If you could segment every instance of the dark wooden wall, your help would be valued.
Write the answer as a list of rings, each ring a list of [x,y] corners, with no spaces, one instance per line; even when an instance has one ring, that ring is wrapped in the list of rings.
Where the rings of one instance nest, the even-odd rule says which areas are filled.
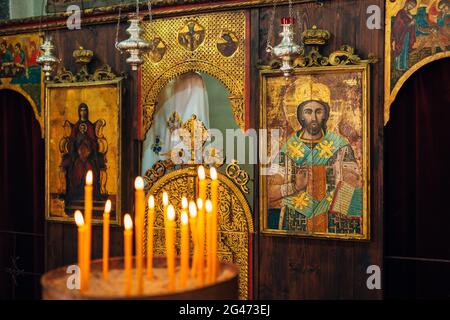
[[[326,1],[322,7],[313,3],[295,5],[295,9],[305,13],[307,26],[315,25],[330,31],[332,35],[328,45],[324,50],[325,53],[336,50],[343,44],[347,44],[357,49],[357,53],[362,57],[367,57],[368,53],[373,53],[381,60],[372,67],[371,82],[371,125],[372,144],[371,227],[371,240],[367,242],[324,240],[260,235],[255,254],[255,298],[270,299],[374,299],[383,297],[381,290],[368,290],[366,284],[367,277],[366,270],[369,265],[378,265],[382,268],[382,145],[383,117],[383,70],[384,30],[370,30],[366,27],[367,7],[374,4],[379,6],[384,14],[384,0],[333,0]],[[261,60],[266,57],[265,48],[271,9],[262,8],[253,12],[252,17],[253,35],[253,44],[259,43],[258,51],[253,51]],[[282,11],[275,16],[278,22]],[[253,105],[256,116],[257,102]],[[384,27],[384,15],[381,23]],[[277,21],[275,28],[279,25]]]
[[[369,5],[378,5],[384,13],[384,0],[333,0],[325,2],[322,7],[313,3],[296,5],[295,9],[304,12],[308,28],[314,24],[331,32],[332,37],[324,51],[326,53],[338,49],[343,43],[355,47],[359,55],[366,58],[369,53],[374,53],[380,60],[371,69],[371,135],[372,139],[371,232],[371,240],[365,242],[309,239],[294,237],[255,236],[254,251],[254,298],[267,299],[370,299],[383,297],[381,290],[368,290],[366,286],[367,275],[366,270],[369,265],[375,264],[382,267],[382,150],[383,114],[383,66],[384,30],[369,30],[366,26],[366,10]],[[124,82],[123,112],[124,124],[122,133],[124,138],[123,163],[122,168],[125,177],[122,185],[132,186],[132,179],[138,174],[139,144],[135,139],[136,97],[137,90],[136,77],[125,63],[125,58],[114,49],[115,27],[112,23],[75,31],[59,30],[54,32],[55,43],[66,67],[76,68],[72,58],[72,51],[80,45],[95,52],[97,60],[94,64],[109,63],[117,73],[125,71],[128,77]],[[249,10],[251,19],[251,62],[252,66],[251,97],[251,126],[257,129],[259,113],[259,94],[258,71],[255,66],[258,60],[267,58],[265,48],[271,8],[258,8]],[[74,225],[47,222],[46,229],[46,265],[48,269],[76,262],[76,230]],[[111,235],[111,252],[113,256],[122,254],[122,229],[114,228]],[[101,231],[97,226],[93,233],[93,256],[99,258],[101,254]],[[259,230],[258,196],[258,180],[256,176],[255,185],[255,228]],[[132,208],[132,189],[128,188],[128,192],[124,198],[124,212],[129,212]],[[279,32],[279,19],[282,14],[287,14],[287,6],[278,9],[274,31]],[[125,37],[122,27],[121,40]]]
[[[125,60],[125,55],[121,55],[114,47],[116,28],[113,24],[84,27],[80,30],[73,30],[63,29],[52,32],[57,50],[57,55],[61,58],[63,66],[75,72],[78,68],[72,57],[72,52],[80,46],[94,51],[95,57],[89,66],[91,70],[108,63],[116,74],[122,74],[126,77],[123,81],[122,114],[123,119],[122,136],[122,169],[123,177],[122,186],[133,186],[134,177],[138,175],[139,144],[135,138],[136,129],[137,101],[137,77],[136,72],[132,72]],[[70,224],[47,222],[46,227],[46,270],[69,264],[76,263],[77,257],[77,240],[76,225]],[[113,226],[111,232],[111,256],[118,256],[123,254],[122,236],[123,232],[121,228]],[[101,258],[102,252],[102,237],[101,226],[93,226],[93,258]],[[122,211],[126,213],[132,211],[132,201],[133,194],[131,188],[124,188]],[[121,40],[126,38],[123,24],[119,35]]]

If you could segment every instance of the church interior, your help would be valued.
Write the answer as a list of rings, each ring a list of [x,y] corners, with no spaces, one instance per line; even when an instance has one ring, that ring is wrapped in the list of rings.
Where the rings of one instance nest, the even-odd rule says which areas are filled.
[[[421,300],[450,298],[450,219],[445,204],[450,170],[449,133],[444,122],[450,118],[450,0],[0,0],[0,300],[121,300],[125,299],[190,300]]]

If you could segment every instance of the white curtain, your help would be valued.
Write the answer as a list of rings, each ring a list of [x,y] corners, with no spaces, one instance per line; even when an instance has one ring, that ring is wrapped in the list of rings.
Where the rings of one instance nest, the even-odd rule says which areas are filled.
[[[205,84],[201,75],[195,72],[191,72],[182,75],[171,81],[166,86],[161,92],[158,98],[158,106],[155,114],[152,126],[147,133],[143,146],[142,175],[159,160],[164,160],[168,158],[166,154],[170,152],[176,144],[171,138],[170,128],[168,122],[173,126],[178,127],[179,123],[172,116],[172,121],[169,120],[175,111],[179,116],[180,123],[183,123],[190,119],[192,115],[196,115],[199,120],[203,122],[207,129],[209,126],[209,110],[208,97]]]

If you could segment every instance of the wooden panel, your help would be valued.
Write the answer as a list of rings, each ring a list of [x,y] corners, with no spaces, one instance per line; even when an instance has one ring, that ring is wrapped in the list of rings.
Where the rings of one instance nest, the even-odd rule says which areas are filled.
[[[371,102],[372,113],[371,130],[372,139],[371,232],[371,240],[367,242],[356,242],[332,240],[323,240],[289,237],[259,236],[259,250],[258,255],[259,287],[258,298],[265,299],[372,299],[383,297],[381,290],[368,290],[366,286],[367,275],[366,270],[369,265],[375,264],[382,267],[382,158],[383,106],[383,64],[380,60],[371,70],[372,93]],[[294,6],[295,10],[300,10],[308,27],[314,25],[329,30],[332,36],[327,47],[323,50],[325,54],[338,49],[340,45],[347,44],[355,48],[360,56],[365,57],[372,52],[381,60],[383,56],[383,48],[384,30],[370,30],[366,27],[367,9],[369,5],[377,5],[384,10],[384,0],[336,0],[325,2],[323,7],[313,4],[301,4]],[[261,59],[266,60],[265,48],[267,39],[267,33],[271,9],[260,9],[260,43],[258,55]],[[286,7],[277,9],[274,32],[279,31],[279,18],[288,13]]]
[[[254,240],[254,298],[268,299],[359,299],[382,298],[382,293],[378,290],[369,291],[366,287],[366,268],[373,263],[382,266],[382,186],[383,80],[383,64],[380,60],[372,69],[372,96],[371,100],[372,114],[372,185],[371,240],[367,242],[357,242],[264,236],[256,234]],[[125,56],[118,53],[114,48],[115,28],[113,24],[95,26],[74,31],[62,30],[54,32],[56,46],[65,66],[73,70],[76,68],[72,58],[72,51],[80,45],[95,52],[96,56],[93,67],[108,63],[118,74],[126,70],[129,78],[124,80],[123,113],[123,140],[124,144],[122,169],[124,176],[122,184],[129,187],[124,190],[123,212],[130,212],[132,208],[133,177],[138,174],[138,168],[140,152],[139,142],[135,139],[137,96],[136,76],[125,63]],[[370,30],[366,28],[366,10],[369,5],[377,4],[384,9],[384,0],[334,0],[325,2],[323,7],[313,4],[297,4],[294,9],[304,11],[308,26],[316,25],[329,30],[333,36],[324,52],[328,53],[336,49],[342,44],[348,44],[356,48],[363,58],[373,51],[381,60],[383,56],[383,30]],[[258,60],[267,58],[265,49],[270,12],[271,8],[250,9],[251,25],[251,86],[250,90],[251,100],[250,118],[252,127],[259,128],[259,91],[258,74],[255,65]],[[75,225],[47,223],[47,269],[49,269],[76,261],[74,245],[76,241]],[[122,228],[111,228],[111,256],[122,255]],[[101,257],[101,229],[94,228],[94,242],[93,257]],[[258,197],[255,197],[254,209],[255,227],[258,227],[259,215]],[[276,19],[287,13],[287,6],[279,7]],[[276,21],[274,30],[278,32],[280,23]],[[125,37],[123,24],[120,39]],[[259,179],[255,176],[255,185],[257,189]]]
[[[132,206],[132,189],[134,177],[138,174],[139,144],[135,139],[137,122],[137,90],[136,81],[137,77],[135,72],[131,72],[129,66],[125,63],[126,55],[121,55],[114,47],[116,29],[114,24],[84,27],[80,30],[60,30],[52,32],[55,41],[56,53],[63,61],[61,65],[73,71],[79,70],[72,57],[72,52],[80,46],[94,51],[95,56],[90,66],[91,70],[108,63],[117,74],[125,73],[128,77],[123,80],[122,115],[123,120],[122,133],[122,170],[123,174],[122,185],[130,188],[124,188],[123,194],[122,213],[131,212]],[[76,262],[77,258],[76,248],[77,236],[75,225],[47,222],[47,239],[46,270]],[[112,227],[111,234],[111,255],[122,255],[122,229],[118,227]],[[100,258],[102,254],[102,228],[97,226],[93,228],[93,247],[92,252],[93,258]],[[121,25],[120,40],[126,37],[125,30],[126,24]]]

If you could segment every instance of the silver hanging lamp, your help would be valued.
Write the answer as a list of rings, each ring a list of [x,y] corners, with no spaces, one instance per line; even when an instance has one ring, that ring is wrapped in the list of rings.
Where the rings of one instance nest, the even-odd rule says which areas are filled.
[[[294,24],[294,19],[292,16],[292,1],[289,1],[289,17],[285,17],[281,18],[282,32],[279,34],[282,38],[280,43],[272,48],[268,42],[267,51],[277,58],[281,60],[282,65],[281,65],[280,69],[286,77],[292,73],[293,69],[293,62],[296,57],[302,53],[303,47],[294,42],[294,36],[295,34],[293,30]],[[274,8],[275,11],[275,5]]]
[[[44,40],[44,42],[40,47],[43,54],[38,57],[36,61],[42,68],[45,75],[46,80],[49,81],[52,73],[56,66],[60,63],[60,59],[56,57],[53,53],[54,47],[51,36],[46,33]],[[40,18],[39,29],[39,36],[41,33],[42,21],[42,17],[44,13],[44,8],[45,0],[42,1],[42,6]]]
[[[45,75],[46,80],[49,81],[50,79],[51,74],[56,66],[59,64],[60,60],[53,54],[54,46],[52,42],[52,38],[50,36],[46,36],[44,42],[40,47],[40,48],[43,52],[44,53],[37,58],[37,63],[42,66],[42,69]]]
[[[129,20],[130,25],[126,31],[131,36],[125,40],[118,43],[116,38],[116,48],[122,52],[128,52],[130,55],[126,62],[131,65],[133,71],[137,70],[139,65],[143,64],[142,54],[150,50],[150,44],[144,40],[140,38],[142,31],[140,24],[141,19],[139,16],[139,1],[137,0],[136,3],[136,17]],[[120,10],[119,12],[119,23],[120,21]]]

